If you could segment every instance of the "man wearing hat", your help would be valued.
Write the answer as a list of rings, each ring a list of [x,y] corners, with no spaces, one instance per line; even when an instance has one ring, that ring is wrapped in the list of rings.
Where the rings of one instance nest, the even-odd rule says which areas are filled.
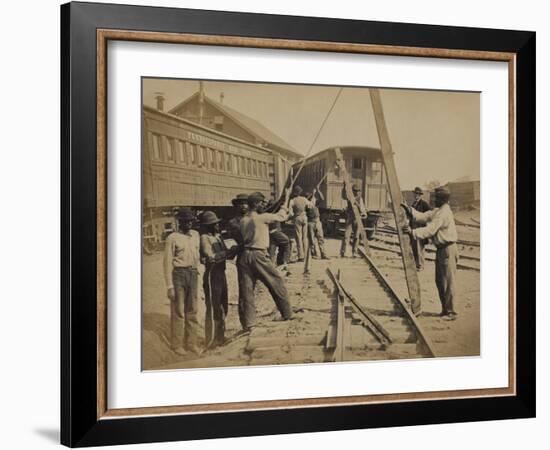
[[[240,230],[240,222],[243,217],[247,214],[248,210],[248,194],[242,193],[232,199],[232,203],[236,211],[236,216],[228,222],[227,227],[228,234],[238,243],[236,244],[242,244],[243,239]]]
[[[344,236],[341,242],[340,256],[345,257],[348,243],[351,241],[352,249],[352,255],[355,259],[359,244],[358,227],[353,210],[353,205],[348,199],[347,203],[346,214],[346,226]],[[353,185],[352,190],[354,198],[354,204],[357,207],[362,219],[367,216],[367,210],[361,194],[361,190],[357,185]],[[345,199],[345,189],[343,192],[343,196]]]
[[[423,270],[424,266],[424,248],[426,243],[426,239],[411,239],[411,243],[414,257],[416,262],[417,270]],[[423,213],[431,210],[430,206],[423,198],[423,190],[419,187],[415,187],[414,191],[415,199],[411,206],[414,209],[419,212]],[[418,228],[419,225],[413,221],[411,225],[412,229]]]
[[[289,208],[291,215],[293,219],[297,250],[297,255],[298,261],[304,261],[304,257],[306,248],[307,234],[307,225],[308,221],[306,215],[306,209],[312,206],[309,200],[302,195],[303,189],[297,185],[292,190],[293,197],[290,201]]]
[[[458,257],[458,251],[456,243],[458,239],[454,216],[449,204],[450,192],[446,187],[440,187],[435,189],[435,209],[423,213],[419,212],[405,204],[402,204],[408,215],[413,217],[414,221],[425,226],[411,230],[408,224],[403,225],[403,232],[410,233],[413,239],[426,239],[431,238],[437,249],[435,263],[436,267],[435,280],[442,308],[441,316],[446,320],[452,320],[456,319],[457,314],[454,308],[456,293],[456,280]]]
[[[288,320],[292,318],[292,313],[284,278],[271,261],[268,252],[270,242],[269,229],[268,225],[273,222],[284,222],[288,216],[287,210],[284,206],[276,213],[263,213],[266,204],[265,197],[261,192],[256,192],[249,195],[248,200],[249,212],[241,219],[240,226],[244,248],[237,262],[239,269],[239,316],[243,330],[247,331],[255,325],[256,316],[254,290],[256,281],[260,280],[268,289],[283,319]],[[285,200],[284,205],[288,204],[289,189],[285,193]]]
[[[200,217],[201,229],[202,233],[200,237],[200,251],[201,261],[205,266],[205,271],[203,277],[203,287],[205,295],[206,308],[205,325],[205,348],[213,348],[223,344],[225,340],[225,319],[228,309],[228,292],[226,274],[226,259],[231,259],[235,256],[238,245],[228,250],[220,234],[220,220],[213,211],[204,211]]]
[[[170,320],[171,326],[171,348],[177,355],[184,355],[187,350],[199,355],[198,337],[200,328],[197,316],[198,267],[199,261],[199,235],[197,231],[191,229],[195,218],[191,210],[187,208],[181,208],[177,214],[178,231],[171,233],[166,240],[164,256],[164,271],[167,290],[167,295],[170,300],[171,306]]]

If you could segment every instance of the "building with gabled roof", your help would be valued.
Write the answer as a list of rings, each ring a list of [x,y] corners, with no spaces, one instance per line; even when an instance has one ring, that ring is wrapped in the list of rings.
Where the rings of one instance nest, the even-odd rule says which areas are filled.
[[[202,113],[201,109],[201,95],[200,90],[181,102],[170,110],[169,113],[200,124],[259,146],[268,148],[277,152],[285,159],[294,162],[304,157],[290,145],[258,121],[228,106],[205,95],[202,96]]]

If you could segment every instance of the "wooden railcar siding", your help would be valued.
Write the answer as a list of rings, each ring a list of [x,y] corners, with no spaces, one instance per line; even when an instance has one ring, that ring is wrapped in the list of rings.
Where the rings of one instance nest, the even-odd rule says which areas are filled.
[[[259,191],[270,197],[274,189],[273,170],[274,159],[271,151],[255,146],[229,136],[206,129],[188,121],[144,107],[143,189],[145,207],[155,207],[168,208],[178,206],[214,207],[231,205],[231,199],[241,192]]]

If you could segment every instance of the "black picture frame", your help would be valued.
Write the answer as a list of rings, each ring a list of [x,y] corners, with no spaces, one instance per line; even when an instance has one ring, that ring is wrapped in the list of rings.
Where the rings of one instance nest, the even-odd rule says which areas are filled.
[[[536,36],[534,32],[271,15],[76,2],[61,6],[61,267],[61,443],[73,447],[306,432],[535,417],[535,158],[535,54]],[[515,99],[516,103],[515,149],[516,211],[515,231],[516,241],[516,395],[506,396],[281,409],[133,417],[112,419],[98,418],[97,363],[98,359],[97,306],[97,149],[96,126],[97,82],[96,77],[97,29],[132,30],[165,33],[184,33],[309,41],[315,41],[513,53],[516,57]]]

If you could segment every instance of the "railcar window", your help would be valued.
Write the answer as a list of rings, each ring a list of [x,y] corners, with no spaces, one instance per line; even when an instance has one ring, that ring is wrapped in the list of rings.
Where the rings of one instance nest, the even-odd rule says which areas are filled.
[[[372,182],[376,183],[382,181],[382,163],[377,161],[373,161],[371,165],[371,178]]]
[[[164,137],[165,151],[166,156],[166,160],[172,162],[174,161],[174,154],[173,143],[172,139],[168,138],[169,137]]]
[[[154,160],[160,160],[161,158],[160,152],[159,137],[158,135],[153,134],[152,136],[153,150],[153,155],[152,155]]]
[[[227,170],[229,172],[233,172],[232,156],[231,154],[227,154],[226,156]]]
[[[362,167],[362,159],[360,158],[353,158],[353,169],[361,169]]]
[[[191,163],[194,165],[198,165],[198,152],[197,145],[195,144],[190,144],[191,146]]]
[[[176,140],[177,144],[176,149],[177,147],[177,152],[178,162],[184,165],[187,165],[186,150],[184,146],[184,142],[180,141],[182,140]]]
[[[247,175],[251,175],[251,160],[249,159],[247,159],[247,168],[246,173]]]
[[[215,170],[215,152],[213,149],[209,149],[208,151],[209,155],[209,165],[211,169]]]
[[[218,153],[218,170],[223,171],[224,169],[224,152],[220,151]]]

